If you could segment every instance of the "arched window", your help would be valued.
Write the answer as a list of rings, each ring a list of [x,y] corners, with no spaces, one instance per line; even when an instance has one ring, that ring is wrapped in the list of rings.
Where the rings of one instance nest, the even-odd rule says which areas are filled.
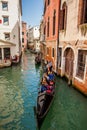
[[[56,19],[56,10],[54,10],[53,17],[53,35],[55,35],[55,31]]]
[[[82,24],[87,23],[87,0],[79,0],[79,5],[78,18],[78,24]]]
[[[66,2],[64,2],[62,8],[62,10],[60,10],[60,26],[59,24],[60,30],[65,30],[66,28],[67,15],[67,7]]]

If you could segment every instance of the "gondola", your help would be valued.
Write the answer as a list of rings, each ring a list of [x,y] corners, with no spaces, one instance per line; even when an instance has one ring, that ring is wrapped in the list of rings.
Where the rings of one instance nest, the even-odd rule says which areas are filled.
[[[43,93],[39,92],[38,94],[37,101],[36,113],[37,125],[39,130],[41,126],[43,121],[49,110],[55,95],[55,85],[53,89],[50,94],[48,89],[48,91],[41,92]]]
[[[0,68],[10,67],[12,64],[13,63],[9,60],[5,60],[7,61],[2,61],[0,64]]]
[[[41,64],[41,59],[39,57],[35,57],[35,64]]]
[[[35,64],[41,64],[41,53],[39,52],[37,52],[35,58]]]

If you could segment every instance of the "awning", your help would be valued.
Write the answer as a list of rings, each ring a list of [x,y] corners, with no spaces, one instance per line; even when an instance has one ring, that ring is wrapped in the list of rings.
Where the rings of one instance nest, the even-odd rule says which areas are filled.
[[[12,42],[0,39],[0,46],[16,46],[16,44],[12,43]]]

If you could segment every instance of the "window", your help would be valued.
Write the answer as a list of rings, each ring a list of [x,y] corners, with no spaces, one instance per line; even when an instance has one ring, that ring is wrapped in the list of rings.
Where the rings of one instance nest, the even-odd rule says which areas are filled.
[[[7,11],[8,9],[8,2],[2,2],[2,9],[3,11]]]
[[[5,36],[5,40],[10,40],[10,33],[6,33],[4,34]]]
[[[58,55],[58,66],[61,67],[61,63],[62,53],[62,48],[59,48]]]
[[[50,0],[48,0],[48,6],[50,4]]]
[[[78,18],[78,24],[82,24],[87,23],[87,0],[79,0],[79,9],[78,13],[79,11]]]
[[[44,10],[44,15],[46,11],[46,3],[45,1]]]
[[[4,48],[4,58],[8,58],[9,60],[10,56],[10,48]]]
[[[87,51],[85,50],[79,50],[78,53],[78,58],[77,69],[76,76],[77,76],[82,79],[84,78],[84,74],[85,68],[86,59]]]
[[[54,10],[53,19],[53,35],[55,35],[55,31],[56,19],[56,10]]]
[[[22,43],[24,43],[24,38],[22,38]]]
[[[62,30],[66,29],[66,25],[67,17],[67,7],[66,2],[64,2],[62,8],[62,10],[60,10],[60,22],[59,25],[60,23],[59,27],[61,31]]]
[[[46,30],[46,26],[45,24],[43,31],[43,37],[42,35],[43,40],[45,40]]]
[[[3,16],[3,24],[5,25],[9,25],[9,17],[7,16]]]
[[[47,46],[47,55],[49,55],[49,48]]]
[[[24,32],[22,32],[22,35],[24,35]]]
[[[44,27],[44,35],[46,35],[46,24]]]
[[[52,57],[54,57],[54,48],[52,48]]]
[[[49,20],[50,20],[48,16],[47,28],[47,37],[49,37]]]

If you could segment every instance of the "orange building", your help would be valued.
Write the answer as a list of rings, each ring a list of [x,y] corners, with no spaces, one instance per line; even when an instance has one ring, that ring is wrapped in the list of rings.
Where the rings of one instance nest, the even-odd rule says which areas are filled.
[[[26,50],[27,46],[27,23],[23,21],[22,22],[22,51]]]
[[[57,63],[57,54],[58,38],[58,23],[59,19],[58,21],[59,8],[59,4],[60,0],[54,0],[56,1],[50,0],[44,0],[44,7],[43,22],[43,31],[44,41],[43,39],[44,43],[45,53],[44,52],[45,56],[45,60],[46,62],[49,61],[47,62],[51,61],[53,64],[53,68],[56,73]]]

